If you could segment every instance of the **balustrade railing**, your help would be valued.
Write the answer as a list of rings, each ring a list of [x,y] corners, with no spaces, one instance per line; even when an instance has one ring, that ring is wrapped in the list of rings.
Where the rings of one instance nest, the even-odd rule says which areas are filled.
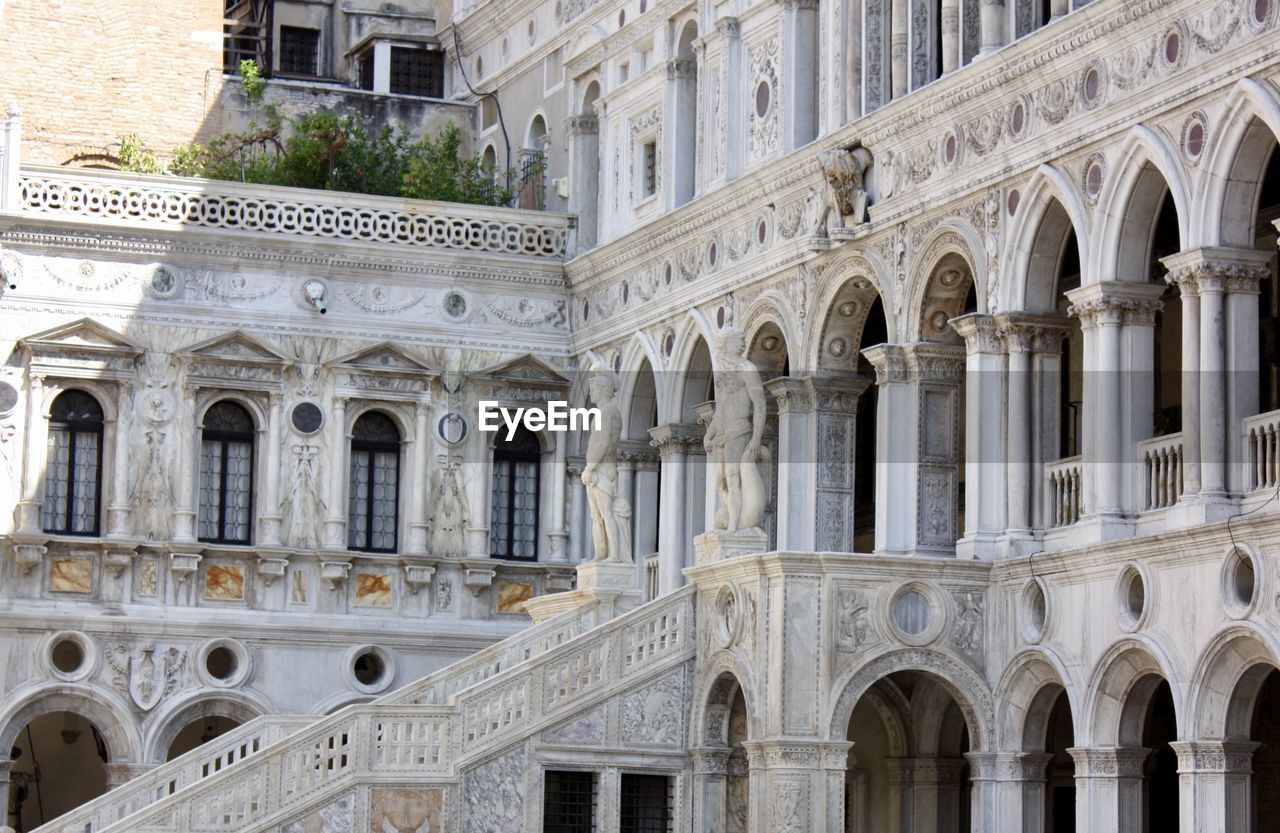
[[[455,777],[459,763],[468,756],[517,739],[544,718],[555,715],[619,680],[689,658],[694,648],[692,586],[597,626],[594,613],[570,613],[551,619],[373,703],[350,706],[324,718],[298,718],[311,724],[273,743],[257,742],[251,760],[218,768],[183,789],[158,789],[163,780],[174,776],[168,767],[143,776],[152,799],[138,803],[135,813],[86,818],[70,814],[41,829],[41,833],[121,833],[144,829],[160,833],[247,833],[271,828],[351,785],[358,777],[439,780]],[[439,698],[434,705],[422,705],[423,697]]]
[[[36,829],[33,833],[82,833],[103,829],[153,804],[219,773],[240,761],[255,755],[275,742],[314,723],[317,718],[313,716],[263,716],[248,722],[147,773],[143,774]]]
[[[1143,506],[1146,510],[1166,508],[1176,503],[1182,494],[1184,477],[1182,434],[1180,432],[1144,440],[1138,444],[1144,467]]]
[[[1048,463],[1045,468],[1049,500],[1049,513],[1047,525],[1054,528],[1075,524],[1083,513],[1083,491],[1082,458],[1078,455]]]
[[[565,255],[568,217],[500,208],[208,180],[40,167],[23,168],[19,180],[19,210],[27,214],[83,218],[149,227],[200,227],[314,238],[323,238],[558,259]]]
[[[1280,409],[1248,418],[1243,423],[1246,446],[1247,462],[1246,482],[1249,490],[1272,489],[1280,485]]]

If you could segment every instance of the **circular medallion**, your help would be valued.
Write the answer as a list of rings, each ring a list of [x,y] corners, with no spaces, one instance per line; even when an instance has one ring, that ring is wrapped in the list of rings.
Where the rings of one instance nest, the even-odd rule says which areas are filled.
[[[437,424],[437,436],[447,445],[454,446],[462,444],[468,436],[469,426],[464,416],[456,412],[450,412],[442,416]]]
[[[303,435],[310,435],[316,433],[323,425],[324,420],[322,410],[314,402],[304,401],[295,405],[290,414],[290,423],[296,432]]]
[[[0,381],[0,415],[7,415],[13,411],[19,399],[18,391],[13,385],[7,382]]]
[[[1007,209],[1008,215],[1012,217],[1016,214],[1020,199],[1020,192],[1016,189],[1014,189],[1009,192],[1007,200]]]

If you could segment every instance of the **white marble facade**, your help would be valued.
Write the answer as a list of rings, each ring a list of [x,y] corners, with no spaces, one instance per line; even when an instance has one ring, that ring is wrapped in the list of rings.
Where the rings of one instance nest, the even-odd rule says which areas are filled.
[[[0,312],[9,357],[0,396],[4,507],[14,507],[0,579],[7,658],[0,750],[37,714],[78,709],[104,736],[117,789],[51,829],[557,831],[570,807],[604,833],[660,828],[689,833],[1261,831],[1280,800],[1280,488],[1277,228],[1280,217],[1280,1],[728,2],[455,2],[451,19],[472,85],[496,92],[516,146],[547,153],[548,206],[574,216],[227,187],[214,195],[182,183],[78,171],[7,167],[0,230],[6,281]],[[617,491],[631,506],[634,586],[596,584],[591,548],[578,445],[540,437],[536,561],[491,558],[495,448],[473,429],[456,434],[482,394],[514,403],[587,396],[576,372],[591,354],[618,372],[622,423]],[[765,541],[710,531],[719,506],[704,463],[717,332],[739,329],[767,390]],[[48,438],[59,392],[90,393],[101,406],[101,534],[46,533]],[[201,420],[223,399],[243,406],[253,422],[253,528],[247,544],[200,541]],[[387,415],[399,433],[400,501],[392,550],[351,549],[349,476],[356,420],[370,410]],[[157,767],[180,725],[206,713],[248,721],[189,759]],[[54,644],[77,643],[85,660],[69,673],[54,665]],[[293,420],[300,403],[316,405],[324,424],[305,432]],[[476,152],[502,141],[478,110]],[[236,657],[228,677],[209,671],[216,648]],[[226,205],[236,195],[270,204],[261,215]],[[372,684],[354,675],[362,654],[382,671]],[[321,209],[350,212],[348,224],[323,225]],[[157,800],[164,778],[190,786]],[[829,150],[852,162],[832,177]]]

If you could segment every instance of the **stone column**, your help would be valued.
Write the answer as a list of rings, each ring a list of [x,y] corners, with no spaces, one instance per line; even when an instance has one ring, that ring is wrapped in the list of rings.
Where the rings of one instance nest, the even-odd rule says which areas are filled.
[[[660,513],[661,521],[658,537],[660,594],[672,592],[684,584],[682,569],[690,562],[691,541],[686,534],[686,505],[690,497],[686,487],[687,476],[686,459],[689,446],[701,442],[703,433],[700,426],[669,423],[649,430],[653,446],[658,448],[661,459]]]
[[[279,546],[280,540],[281,522],[279,488],[280,480],[282,395],[278,392],[269,392],[268,397],[268,414],[265,429],[265,438],[263,488],[263,510],[258,516],[258,544],[269,547]]]
[[[332,439],[329,450],[328,516],[325,522],[325,549],[346,550],[346,514],[348,509],[345,493],[349,439],[346,427],[345,411],[347,402],[346,397],[334,397],[332,405],[331,425]]]
[[[1102,538],[1114,537],[1114,531],[1128,526],[1119,519],[1137,511],[1144,479],[1136,443],[1149,436],[1152,410],[1153,330],[1155,313],[1160,309],[1160,285],[1131,282],[1105,282],[1086,285],[1067,293],[1072,305],[1068,313],[1080,318],[1085,340],[1086,389],[1083,470],[1087,503],[1085,509],[1102,531]]]
[[[1020,830],[1026,833],[1043,833],[1046,795],[1046,768],[1053,756],[1047,753],[996,754],[994,765],[995,781],[994,785],[995,807],[999,822],[994,829]]]
[[[1060,344],[1066,333],[1066,325],[1059,318],[1008,314],[998,316],[999,327],[1008,356],[1007,377],[1007,426],[1005,452],[1007,491],[1007,531],[1010,552],[1029,552],[1028,546],[1034,546],[1032,531],[1038,520],[1035,509],[1042,494],[1043,466],[1048,458],[1045,446],[1057,438],[1057,368],[1060,361]]]
[[[776,400],[778,414],[777,503],[777,549],[804,552],[816,550],[816,526],[813,513],[817,504],[816,483],[817,458],[814,401],[811,388],[807,380],[793,377],[781,377],[765,382],[766,391]],[[851,507],[846,507],[844,514],[851,516]]]
[[[1086,830],[1092,833],[1117,833],[1141,830],[1143,815],[1143,763],[1151,751],[1147,748],[1094,747],[1068,749],[1076,764],[1076,808],[1077,830]]]
[[[783,0],[783,29],[784,71],[782,77],[789,88],[781,99],[787,106],[784,128],[786,132],[785,151],[789,152],[810,142],[818,136],[818,119],[819,31],[818,0]],[[750,101],[755,102],[753,90]]]
[[[174,420],[176,453],[178,462],[174,490],[175,499],[172,520],[173,538],[175,542],[196,543],[196,495],[200,468],[201,428],[194,418],[194,406],[199,393],[198,385],[186,385],[178,404],[179,416]]]
[[[726,833],[728,770],[730,751],[727,747],[697,747],[690,750],[692,765],[692,786],[694,810],[693,823],[693,833]]]
[[[45,404],[44,376],[35,373],[29,379],[26,416],[27,420],[23,487],[16,520],[17,531],[35,536],[42,532],[41,510],[44,496],[40,493],[47,454],[47,421],[44,414]]]
[[[989,54],[1001,48],[1006,42],[1006,6],[1004,0],[981,0],[980,19],[980,56]]]
[[[1168,282],[1179,287],[1183,301],[1182,396],[1184,496],[1200,493],[1199,502],[1207,507],[1223,504],[1228,493],[1246,488],[1242,420],[1257,413],[1258,338],[1257,334],[1259,282],[1270,274],[1268,252],[1202,246],[1161,260],[1169,270]],[[1210,510],[1209,517],[1216,519],[1224,513]]]
[[[987,752],[969,752],[963,756],[969,761],[972,785],[970,800],[971,831],[1000,832],[1018,830],[1016,816],[1010,817],[1001,800],[1001,787],[998,779],[1000,766],[999,755]]]
[[[409,467],[411,479],[408,498],[407,525],[408,529],[405,550],[408,555],[427,555],[428,499],[430,480],[428,473],[431,445],[429,434],[430,403],[425,397],[415,403],[414,441],[408,446],[411,457]]]
[[[10,806],[9,797],[9,789],[13,762],[5,758],[0,758],[0,809],[4,814],[0,819],[0,825],[7,825],[8,821],[8,811]]]
[[[712,141],[724,143],[720,150],[725,154],[724,176],[727,182],[736,179],[742,172],[745,129],[744,109],[745,94],[741,87],[745,74],[742,67],[742,51],[739,22],[736,17],[722,17],[716,21],[715,26],[723,41],[722,46],[720,93],[719,106],[724,109],[725,135],[712,136]]]
[[[915,495],[914,451],[916,440],[916,424],[911,415],[912,404],[909,367],[903,348],[897,345],[877,345],[861,352],[874,367],[879,391],[876,419],[876,531],[875,550],[877,554],[908,555],[914,545]]]
[[[569,211],[578,216],[577,233],[578,251],[583,252],[596,246],[599,193],[599,122],[595,115],[580,114],[565,118],[565,131],[568,138],[571,174]]]
[[[957,555],[968,558],[995,559],[994,542],[1008,527],[1005,501],[999,498],[1009,493],[1006,487],[1006,440],[1011,441],[1014,434],[1022,435],[1028,425],[1004,422],[1005,386],[1005,349],[1000,328],[994,315],[975,313],[951,319],[951,327],[966,340],[965,377],[965,458],[962,462],[965,473],[965,527],[962,540],[957,546]],[[1016,394],[1026,399],[1026,391],[1008,391],[1010,404]],[[1026,455],[1026,448],[1012,445],[1007,451]]]
[[[1251,829],[1251,782],[1253,754],[1260,744],[1251,742],[1209,741],[1171,742],[1171,746],[1177,755],[1180,787],[1179,826],[1181,833],[1248,833]]]
[[[891,99],[897,99],[907,94],[909,81],[909,44],[908,35],[909,13],[909,0],[891,0],[890,45],[890,67]]]
[[[940,19],[942,50],[940,58],[942,74],[945,74],[959,68],[962,57],[960,23],[960,0],[942,0]]]
[[[566,435],[560,435],[556,440],[553,456],[552,470],[553,472],[550,520],[551,528],[548,533],[550,548],[548,561],[566,564],[569,560],[567,541],[568,535],[565,525],[567,480],[567,458]]]
[[[658,524],[659,464],[657,456],[650,448],[627,452],[634,462],[635,476],[633,488],[634,500],[632,504],[633,532],[633,547],[637,563],[642,562],[643,558],[658,552]]]
[[[845,741],[823,741],[789,737],[784,739],[745,742],[749,763],[751,822],[758,833],[781,833],[788,831],[823,833],[843,833],[843,787],[848,755],[853,743]]]
[[[569,536],[569,560],[577,564],[593,558],[590,524],[588,517],[585,487],[580,478],[585,464],[581,457],[568,459],[565,470],[570,491],[570,508],[571,514]]]
[[[112,481],[111,498],[107,511],[107,533],[110,537],[127,538],[132,534],[131,504],[129,490],[130,455],[129,448],[130,415],[132,410],[132,385],[121,381],[117,386],[117,403],[114,424],[114,441],[112,459]]]

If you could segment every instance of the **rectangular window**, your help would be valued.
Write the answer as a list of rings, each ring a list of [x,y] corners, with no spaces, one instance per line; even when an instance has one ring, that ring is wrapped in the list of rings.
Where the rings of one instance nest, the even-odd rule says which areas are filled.
[[[657,186],[656,175],[656,141],[648,141],[642,147],[642,193],[645,198],[655,195]]]
[[[353,448],[349,477],[348,544],[349,549],[392,552],[396,549],[398,489],[398,453],[394,451],[379,451]]]
[[[594,807],[595,803],[595,778],[591,772],[555,771],[545,772],[544,813],[543,833],[595,833]]]
[[[671,778],[666,776],[629,773],[621,773],[620,815],[620,833],[667,833],[671,832],[673,819]]]
[[[358,58],[358,70],[359,76],[358,81],[360,89],[368,91],[372,91],[374,87],[374,54],[371,48]]]
[[[319,62],[319,49],[320,31],[315,29],[287,26],[280,26],[280,73],[310,76],[320,75]]]
[[[415,95],[442,98],[444,89],[444,53],[438,50],[392,47],[391,54],[390,92],[394,94]]]
[[[535,559],[537,554],[538,463],[534,461],[506,460],[494,460],[491,520],[491,555],[520,559]]]
[[[498,120],[498,111],[496,99],[486,95],[482,100],[481,107],[482,125],[482,129],[487,130],[495,126]]]
[[[618,81],[620,84],[626,82],[629,77],[630,63],[622,63],[618,69]]]

